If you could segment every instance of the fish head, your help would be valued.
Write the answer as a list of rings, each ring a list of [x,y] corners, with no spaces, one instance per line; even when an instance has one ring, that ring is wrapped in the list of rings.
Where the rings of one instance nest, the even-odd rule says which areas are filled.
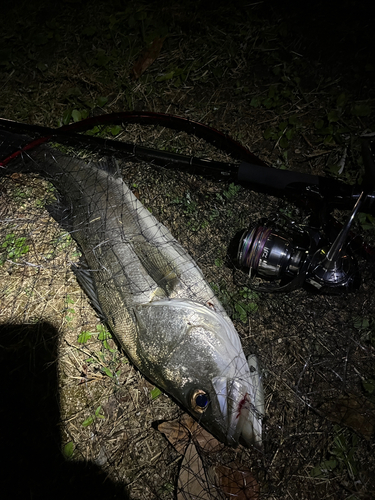
[[[181,393],[176,395],[192,415],[196,418],[198,422],[222,442],[231,446],[237,446],[239,443],[247,447],[255,446],[260,449],[262,445],[262,420],[264,413],[264,400],[262,384],[258,369],[256,358],[252,356],[249,365],[243,355],[239,355],[224,366],[219,363],[216,370],[205,372],[204,361],[200,367],[198,362],[189,370],[189,381],[183,386],[175,389]],[[221,352],[216,352],[214,356],[216,360]]]
[[[173,397],[213,435],[222,442],[235,447],[240,442],[246,446],[254,445],[260,448],[262,440],[262,419],[264,412],[264,400],[260,373],[256,357],[252,356],[246,360],[238,334],[229,318],[207,306],[190,300],[170,299],[139,306],[135,311],[139,329],[139,355],[145,360],[144,371],[149,378]]]

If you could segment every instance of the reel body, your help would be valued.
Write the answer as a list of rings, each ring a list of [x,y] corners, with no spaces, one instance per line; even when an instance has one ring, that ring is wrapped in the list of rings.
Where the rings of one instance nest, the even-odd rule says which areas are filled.
[[[358,288],[361,281],[356,260],[349,250],[347,244],[340,248],[339,255],[333,259],[329,258],[332,248],[328,244],[327,238],[318,230],[311,227],[298,225],[285,216],[275,215],[267,219],[262,219],[259,224],[252,226],[243,232],[238,244],[237,261],[241,268],[247,271],[252,281],[251,286],[259,291],[272,292],[284,292],[293,290],[303,286],[320,293],[338,293],[345,292]]]
[[[289,291],[304,286],[320,293],[330,293],[337,294],[354,290],[360,286],[361,280],[357,262],[351,251],[348,243],[351,226],[358,212],[364,207],[372,206],[373,200],[373,195],[372,191],[375,185],[375,141],[362,140],[362,154],[365,170],[365,177],[361,187],[361,191],[347,220],[333,242],[326,237],[324,232],[309,226],[299,226],[284,216],[274,216],[247,230],[243,233],[238,246],[237,261],[241,267],[247,269],[250,277],[258,277],[264,281],[258,283],[253,282],[252,287],[262,291]]]

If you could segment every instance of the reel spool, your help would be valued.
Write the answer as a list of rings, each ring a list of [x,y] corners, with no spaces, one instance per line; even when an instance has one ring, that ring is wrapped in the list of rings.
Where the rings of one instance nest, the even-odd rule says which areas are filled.
[[[354,258],[349,252],[346,243],[349,228],[356,212],[354,209],[349,220],[330,247],[318,230],[310,227],[299,226],[286,217],[276,216],[266,219],[244,231],[239,241],[236,260],[241,268],[247,271],[252,280],[251,287],[259,291],[274,292],[281,292],[290,291],[305,286],[321,293],[339,293],[358,288],[360,283],[360,278],[357,264]]]

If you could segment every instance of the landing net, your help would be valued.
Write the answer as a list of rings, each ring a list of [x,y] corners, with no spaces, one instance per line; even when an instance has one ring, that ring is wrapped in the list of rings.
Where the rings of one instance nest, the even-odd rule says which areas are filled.
[[[11,434],[21,451],[9,451],[9,459],[20,460],[26,449],[32,450],[27,460],[43,460],[63,467],[61,457],[54,449],[61,449],[77,481],[86,481],[102,492],[124,491],[131,499],[199,499],[360,498],[374,487],[375,365],[375,303],[374,264],[360,260],[363,282],[359,291],[346,296],[316,296],[302,290],[276,295],[256,293],[250,289],[248,277],[233,265],[228,256],[228,245],[237,232],[268,214],[284,210],[302,223],[309,216],[285,201],[230,184],[216,183],[194,174],[139,161],[131,154],[118,154],[116,161],[125,182],[145,207],[166,227],[194,259],[236,326],[246,355],[256,354],[261,364],[265,397],[263,450],[225,447],[200,428],[166,395],[141,375],[120,351],[80,286],[71,268],[82,255],[72,234],[51,217],[49,208],[58,196],[55,186],[37,174],[14,171],[0,178],[0,303],[1,355],[6,391],[2,406],[2,430]],[[132,125],[96,131],[116,138],[226,162],[229,158],[199,138],[161,128]],[[56,146],[73,159],[113,162],[113,158],[104,158],[100,148],[94,151],[65,145]],[[44,484],[59,484],[50,472]],[[80,469],[82,462],[90,462],[92,469]],[[42,479],[28,461],[28,466],[36,478]],[[42,428],[34,422],[42,418]]]

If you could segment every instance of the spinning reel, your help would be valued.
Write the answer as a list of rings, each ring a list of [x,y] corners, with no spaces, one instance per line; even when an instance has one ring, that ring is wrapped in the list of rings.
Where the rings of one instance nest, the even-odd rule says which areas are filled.
[[[178,168],[219,181],[233,182],[275,194],[288,195],[333,207],[353,210],[336,238],[327,237],[324,230],[320,230],[313,226],[300,226],[285,217],[275,215],[244,231],[231,245],[238,264],[253,278],[253,287],[263,291],[289,291],[304,285],[323,293],[337,293],[349,291],[358,287],[360,283],[359,270],[348,240],[351,225],[358,211],[375,214],[375,140],[369,138],[362,141],[362,156],[365,169],[365,175],[362,185],[351,186],[335,179],[296,172],[271,168],[249,151],[231,138],[212,128],[188,119],[162,113],[144,112],[125,112],[93,117],[56,129],[18,123],[0,118],[0,131],[3,138],[7,132],[32,133],[39,137],[22,148],[10,143],[7,159],[0,158],[0,169],[5,167],[9,161],[24,152],[52,139],[63,144],[96,149],[100,147],[103,154],[118,156],[130,154],[136,158],[174,169]],[[242,163],[226,163],[191,157],[104,138],[77,133],[91,130],[94,126],[122,125],[127,123],[155,124],[192,134],[237,157]],[[325,221],[321,227],[327,227]]]
[[[261,220],[258,224],[244,231],[240,237],[237,252],[237,261],[241,268],[246,269],[252,279],[252,287],[258,290],[271,292],[282,291],[289,291],[303,286],[322,293],[338,293],[350,291],[359,287],[361,280],[356,259],[350,249],[348,238],[351,226],[356,215],[366,201],[367,195],[375,184],[375,167],[373,153],[366,141],[361,148],[365,165],[365,179],[362,185],[367,185],[368,189],[363,189],[358,198],[350,215],[341,230],[332,243],[322,232],[312,227],[298,225],[286,217],[280,215]]]
[[[242,233],[238,247],[237,260],[241,268],[248,270],[249,276],[254,279],[252,286],[260,291],[276,292],[281,291],[290,291],[305,285],[309,288],[322,293],[337,293],[349,291],[358,288],[361,281],[356,260],[349,248],[346,241],[351,222],[348,221],[330,247],[326,238],[317,230],[311,227],[299,226],[287,218],[279,216],[274,216],[264,220]],[[255,282],[255,278],[264,280],[260,283]],[[352,213],[351,220],[355,217]]]

